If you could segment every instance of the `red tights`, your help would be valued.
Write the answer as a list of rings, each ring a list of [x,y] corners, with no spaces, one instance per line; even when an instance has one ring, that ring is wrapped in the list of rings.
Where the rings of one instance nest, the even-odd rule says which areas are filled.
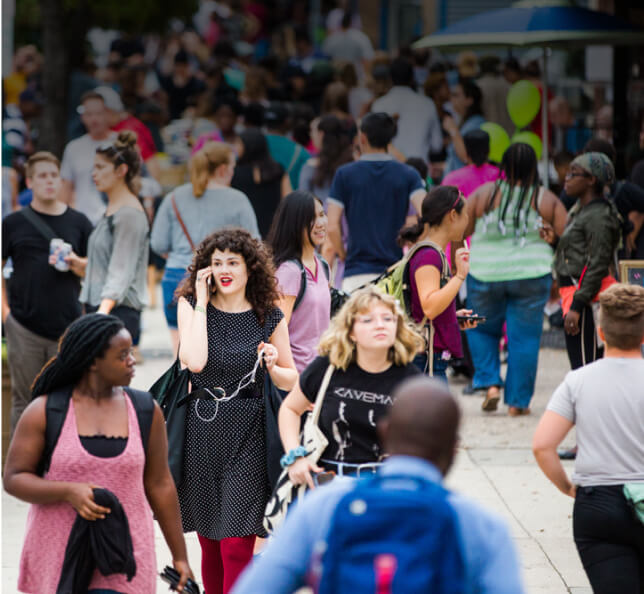
[[[217,540],[210,539],[198,534],[198,538],[202,551],[202,576],[205,592],[204,594],[227,594],[232,588],[237,579],[246,566],[252,559],[256,536],[234,537]]]

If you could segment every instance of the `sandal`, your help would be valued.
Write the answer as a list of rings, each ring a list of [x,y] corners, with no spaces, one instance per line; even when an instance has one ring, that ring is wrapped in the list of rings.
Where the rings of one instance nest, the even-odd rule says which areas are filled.
[[[512,406],[510,406],[508,411],[508,415],[512,417],[522,416],[529,415],[531,412],[529,408],[523,408]]]
[[[481,407],[483,411],[488,412],[492,412],[497,410],[498,403],[500,399],[500,391],[498,387],[494,386],[488,388],[486,395]]]

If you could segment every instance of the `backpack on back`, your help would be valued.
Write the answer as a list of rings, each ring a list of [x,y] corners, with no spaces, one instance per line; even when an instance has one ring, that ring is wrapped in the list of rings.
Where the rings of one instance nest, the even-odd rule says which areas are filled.
[[[38,466],[37,472],[39,476],[44,476],[49,469],[51,458],[64,424],[71,398],[72,387],[67,387],[50,393],[47,398],[46,407],[46,418],[45,443],[41,459]],[[137,416],[144,451],[146,451],[154,412],[154,401],[151,394],[127,387],[125,390],[132,402]]]
[[[327,546],[323,555],[319,594],[461,594],[465,592],[465,567],[457,516],[447,499],[448,493],[441,485],[418,478],[381,475],[358,482],[356,487],[341,499],[332,517]]]
[[[411,312],[411,287],[409,269],[410,260],[420,249],[427,248],[431,248],[438,252],[441,258],[442,268],[440,275],[440,285],[441,289],[450,279],[450,274],[449,267],[444,254],[440,247],[433,242],[428,240],[419,242],[412,246],[401,260],[390,266],[386,272],[373,281],[376,287],[383,292],[396,298],[410,320],[412,319]],[[425,320],[421,323],[424,324]]]

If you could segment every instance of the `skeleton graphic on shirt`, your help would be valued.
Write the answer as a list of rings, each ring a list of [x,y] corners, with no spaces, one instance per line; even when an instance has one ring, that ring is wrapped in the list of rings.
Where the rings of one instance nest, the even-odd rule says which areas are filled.
[[[332,422],[332,433],[338,449],[336,457],[337,461],[344,461],[345,457],[345,450],[352,445],[351,438],[350,428],[345,416],[346,403],[341,402],[339,407],[338,418]]]

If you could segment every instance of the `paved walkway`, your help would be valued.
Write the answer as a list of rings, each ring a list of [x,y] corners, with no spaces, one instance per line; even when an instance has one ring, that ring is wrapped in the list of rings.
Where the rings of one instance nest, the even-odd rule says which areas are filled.
[[[468,495],[502,515],[510,526],[521,560],[526,590],[529,594],[592,594],[578,558],[572,538],[571,518],[573,501],[558,492],[542,475],[535,463],[530,450],[531,437],[537,422],[547,403],[549,396],[568,370],[567,358],[563,350],[543,349],[541,353],[536,393],[532,403],[533,414],[527,417],[509,418],[505,413],[505,407],[497,413],[485,414],[480,411],[481,396],[460,396],[463,384],[453,384],[454,392],[458,394],[464,411],[464,421],[461,433],[462,441],[455,465],[448,478],[449,486]],[[2,593],[16,593],[18,566],[28,506],[2,492]],[[132,387],[146,389],[170,364],[169,339],[161,309],[145,312],[142,350],[146,360],[137,370]],[[189,556],[193,570],[200,579],[200,549],[194,533],[187,536]],[[159,569],[172,560],[157,525],[157,562]],[[159,580],[158,592],[167,592],[167,586]],[[572,445],[575,438],[571,435],[567,445]]]

